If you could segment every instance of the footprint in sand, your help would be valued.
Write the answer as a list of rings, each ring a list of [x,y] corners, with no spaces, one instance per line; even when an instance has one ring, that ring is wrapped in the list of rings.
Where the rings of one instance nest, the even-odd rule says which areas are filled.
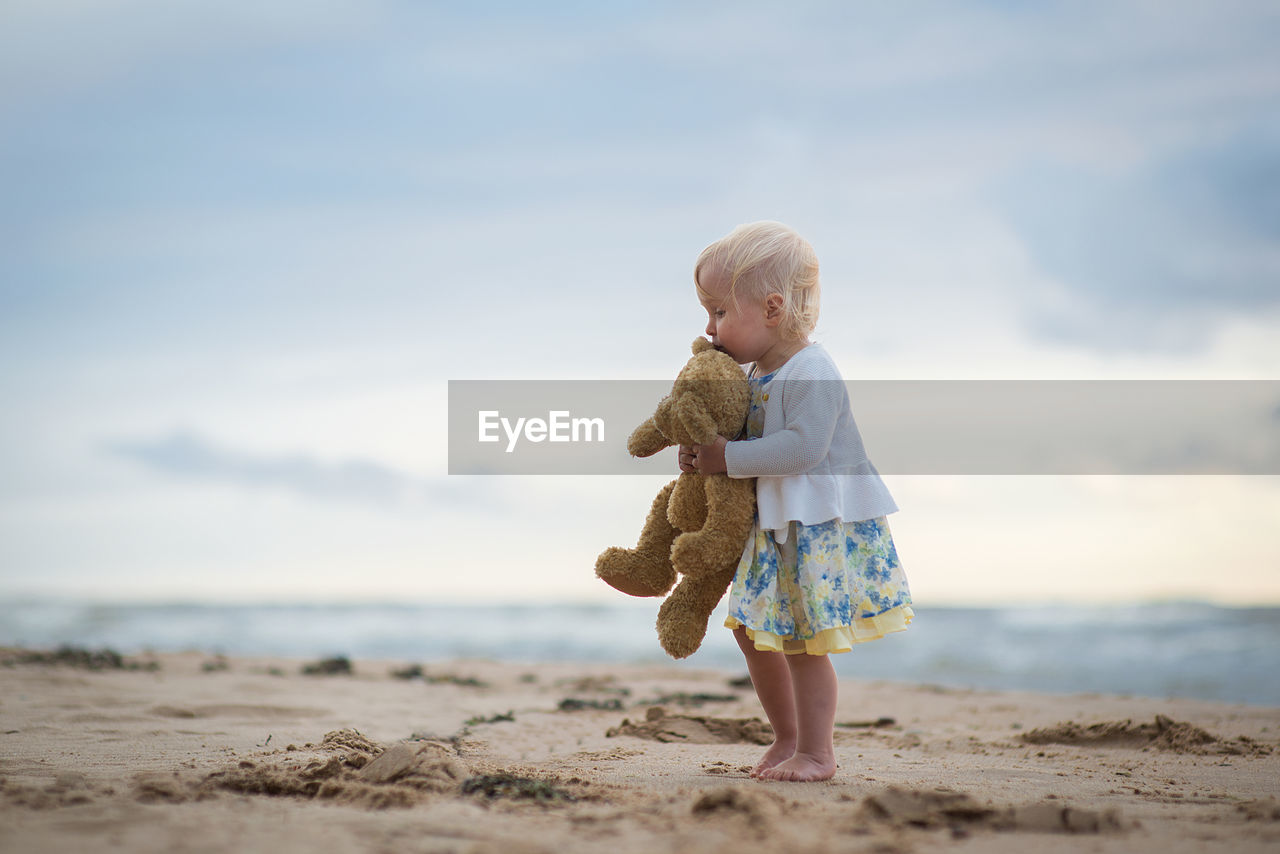
[[[194,719],[224,717],[256,719],[292,719],[298,717],[312,717],[326,714],[325,710],[312,708],[246,704],[209,704],[200,706],[180,707],[164,705],[156,706],[149,710],[151,714],[162,717],[184,719]]]

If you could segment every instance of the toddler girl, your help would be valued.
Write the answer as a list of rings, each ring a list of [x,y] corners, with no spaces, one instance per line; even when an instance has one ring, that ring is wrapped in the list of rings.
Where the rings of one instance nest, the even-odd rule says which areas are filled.
[[[807,339],[817,322],[819,303],[818,261],[810,244],[781,223],[761,222],[741,226],[703,251],[695,267],[696,290],[709,319],[706,331],[714,344],[741,364],[750,363],[752,401],[744,440],[681,447],[679,461],[683,471],[757,478],[757,512],[730,593],[726,626],[734,630],[760,701],[774,730],[776,740],[750,775],[771,780],[804,781],[829,779],[836,771],[833,738],[838,682],[827,653],[848,652],[853,645],[905,629],[913,616],[910,593],[884,516],[898,509],[863,448],[842,377],[825,349]]]

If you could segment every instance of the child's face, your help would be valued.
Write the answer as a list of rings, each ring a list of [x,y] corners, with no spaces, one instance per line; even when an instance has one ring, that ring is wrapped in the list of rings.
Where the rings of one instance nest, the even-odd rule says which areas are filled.
[[[700,300],[708,315],[708,323],[705,331],[715,346],[730,355],[739,365],[757,361],[778,342],[778,325],[764,301],[754,302],[739,297],[736,302],[729,297],[730,281],[727,273],[716,269],[704,268],[699,275],[699,283],[705,294]]]

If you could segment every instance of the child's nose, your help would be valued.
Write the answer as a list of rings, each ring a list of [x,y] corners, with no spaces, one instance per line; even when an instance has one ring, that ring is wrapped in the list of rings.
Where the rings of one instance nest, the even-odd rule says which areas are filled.
[[[715,322],[714,318],[710,318],[706,327],[705,332],[706,335],[714,339],[715,331]]]

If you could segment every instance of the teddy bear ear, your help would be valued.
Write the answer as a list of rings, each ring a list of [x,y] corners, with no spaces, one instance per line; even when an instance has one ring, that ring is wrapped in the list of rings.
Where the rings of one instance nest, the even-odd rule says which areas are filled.
[[[703,337],[697,337],[692,344],[692,353],[696,355],[707,350],[714,349],[714,345],[707,339]]]

